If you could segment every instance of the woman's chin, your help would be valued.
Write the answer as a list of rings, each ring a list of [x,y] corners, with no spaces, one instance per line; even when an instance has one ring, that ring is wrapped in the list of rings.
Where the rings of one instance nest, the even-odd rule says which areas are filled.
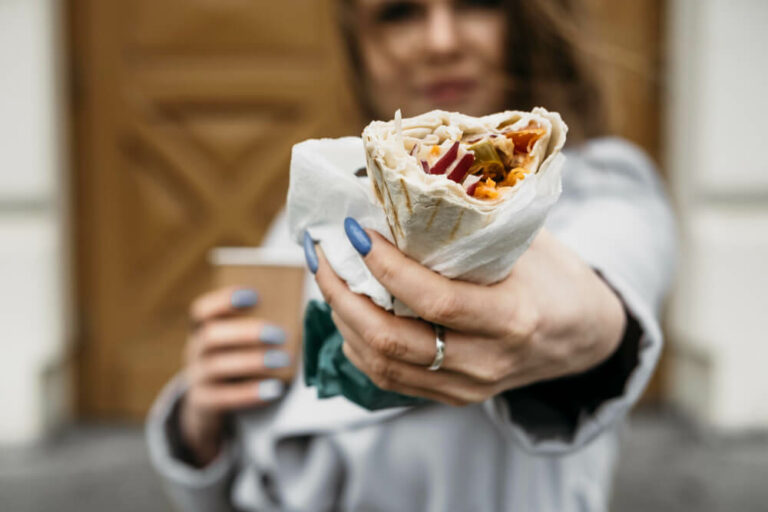
[[[503,101],[489,101],[490,97],[479,97],[473,94],[468,96],[448,98],[432,98],[425,96],[414,98],[418,101],[407,101],[395,106],[380,114],[380,118],[387,119],[391,117],[396,109],[401,109],[403,116],[409,117],[422,114],[436,109],[454,112],[459,112],[467,115],[476,116],[481,116],[493,113],[503,109]]]
[[[457,112],[473,116],[483,116],[500,110],[499,106],[503,102],[494,102],[488,101],[489,97],[473,94],[459,97],[443,98],[425,101],[426,108],[422,110],[427,111],[437,109],[448,111]]]

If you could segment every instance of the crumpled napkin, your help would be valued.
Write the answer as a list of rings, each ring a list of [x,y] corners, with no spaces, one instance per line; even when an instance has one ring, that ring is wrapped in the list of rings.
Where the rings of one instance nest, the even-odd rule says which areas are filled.
[[[348,240],[343,229],[343,220],[349,216],[355,218],[363,227],[374,229],[391,240],[385,214],[375,202],[368,177],[355,177],[356,171],[365,167],[365,155],[361,139],[356,136],[336,139],[309,140],[295,145],[292,152],[287,208],[289,229],[292,237],[298,244],[302,244],[305,230],[320,244],[332,268],[349,286],[353,292],[367,295],[378,305],[389,310],[393,309],[393,299],[387,290],[376,281]]]
[[[347,284],[352,292],[368,295],[375,304],[402,316],[414,316],[410,309],[395,299],[372,275],[345,235],[343,222],[346,217],[353,217],[365,228],[373,229],[392,242],[384,210],[376,201],[369,178],[355,176],[356,171],[365,167],[365,153],[361,139],[356,136],[337,139],[308,140],[293,146],[287,206],[289,229],[292,237],[298,244],[302,244],[305,231],[320,245],[331,267]],[[558,161],[549,166],[547,172],[535,174],[526,178],[515,195],[503,203],[495,220],[476,232],[447,244],[424,258],[422,264],[448,277],[489,284],[508,274],[514,262],[525,250],[543,224],[547,213],[560,195],[562,154],[557,154]],[[330,332],[326,322],[323,329],[312,329],[318,313],[316,305],[308,308],[305,318],[305,375],[308,385],[316,386],[320,397],[343,395],[362,406],[371,409],[420,403],[424,400],[378,389],[375,385],[349,362],[341,350],[341,336]]]

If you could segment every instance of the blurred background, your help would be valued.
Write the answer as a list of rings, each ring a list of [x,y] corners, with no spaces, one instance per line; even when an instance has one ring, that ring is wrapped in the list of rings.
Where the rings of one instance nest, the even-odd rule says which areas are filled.
[[[211,286],[207,252],[215,246],[257,246],[271,219],[283,206],[291,144],[309,137],[359,134],[360,120],[349,84],[350,78],[329,0],[109,0],[0,0],[0,363],[0,510],[57,510],[77,501],[77,510],[168,510],[167,504],[150,469],[140,424],[158,390],[179,368],[186,330],[186,308],[192,297]],[[763,0],[587,0],[590,18],[599,45],[594,56],[609,105],[610,131],[640,144],[658,163],[677,210],[682,253],[677,282],[664,316],[668,343],[658,371],[625,436],[613,507],[619,511],[680,510],[766,510],[768,499],[768,333],[768,154],[765,150],[768,68],[763,52],[768,45],[768,3]]]

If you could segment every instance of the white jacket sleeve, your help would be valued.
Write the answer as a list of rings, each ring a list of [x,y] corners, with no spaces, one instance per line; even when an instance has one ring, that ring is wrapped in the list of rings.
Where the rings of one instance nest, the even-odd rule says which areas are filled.
[[[178,423],[178,406],[187,388],[182,377],[176,376],[162,391],[153,405],[146,423],[146,435],[151,461],[162,480],[167,494],[177,510],[192,512],[222,512],[238,510],[240,505],[250,510],[271,511],[279,508],[272,483],[251,463],[244,459],[242,434],[235,434],[233,439],[224,441],[221,451],[215,460],[203,468],[198,468],[190,464],[179,455],[180,435]],[[271,406],[249,414],[249,434],[251,438],[260,438],[264,435],[274,413],[275,409]]]
[[[236,461],[235,447],[232,443],[226,442],[217,458],[204,468],[197,468],[180,459],[174,447],[178,445],[179,435],[177,417],[178,405],[186,389],[182,377],[175,377],[163,390],[153,405],[146,423],[146,435],[152,464],[163,480],[164,486],[172,502],[178,510],[200,512],[234,510],[230,504],[230,484]]]
[[[177,510],[193,512],[222,512],[238,510],[272,511],[283,510],[307,510],[307,503],[312,503],[312,511],[338,510],[338,491],[340,484],[342,462],[329,436],[313,435],[298,428],[296,435],[283,435],[276,439],[272,430],[280,405],[240,412],[235,419],[236,430],[233,439],[225,442],[218,457],[204,468],[197,468],[187,463],[179,454],[178,405],[186,390],[183,379],[177,376],[164,388],[151,409],[146,425],[146,433],[151,461],[163,482],[166,492]]]
[[[654,166],[641,150],[621,139],[607,138],[593,141],[580,150],[569,155],[564,171],[563,194],[547,221],[547,227],[556,237],[574,250],[610,285],[623,301],[628,319],[627,331],[617,353],[599,368],[582,375],[538,384],[495,397],[484,404],[486,412],[528,452],[543,454],[565,453],[580,448],[623,418],[642,393],[654,370],[662,345],[662,337],[658,317],[659,308],[673,275],[676,253],[674,219]],[[589,396],[578,397],[579,388],[586,389]]]

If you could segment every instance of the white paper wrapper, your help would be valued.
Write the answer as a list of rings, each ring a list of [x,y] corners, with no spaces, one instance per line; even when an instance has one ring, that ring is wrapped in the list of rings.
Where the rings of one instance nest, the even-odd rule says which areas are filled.
[[[544,117],[551,125],[551,134],[538,156],[539,169],[514,187],[505,190],[499,199],[489,201],[476,199],[467,195],[461,186],[441,176],[427,175],[418,167],[418,161],[408,155],[393,123],[371,123],[364,133],[365,147],[360,138],[309,140],[295,145],[292,154],[288,200],[288,219],[292,237],[301,245],[305,230],[319,243],[335,272],[346,281],[352,291],[367,295],[377,304],[398,314],[411,314],[402,304],[396,304],[389,293],[375,280],[345,236],[343,225],[344,217],[353,216],[364,227],[376,230],[414,259],[447,277],[485,284],[496,282],[507,276],[517,258],[526,250],[561,191],[561,170],[564,158],[560,151],[565,140],[566,127],[557,115],[536,108],[532,114]],[[507,112],[476,118],[446,112],[436,111],[403,121],[403,132],[406,137],[418,126],[450,130],[482,130],[485,124],[496,126],[506,117],[532,113]],[[370,178],[355,177],[355,171],[366,165],[380,190],[377,194]],[[389,190],[387,199],[383,188],[386,184]],[[438,201],[442,204],[434,211]]]

